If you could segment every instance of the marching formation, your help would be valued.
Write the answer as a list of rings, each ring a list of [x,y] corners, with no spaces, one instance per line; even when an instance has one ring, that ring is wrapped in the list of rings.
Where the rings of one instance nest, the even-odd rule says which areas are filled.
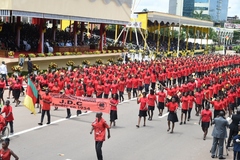
[[[240,57],[236,55],[211,55],[213,54],[190,57],[170,58],[162,58],[158,60],[141,62],[137,61],[124,64],[103,65],[80,67],[70,70],[61,69],[44,73],[30,74],[30,78],[40,94],[36,102],[39,109],[39,113],[42,113],[39,125],[43,124],[45,113],[48,115],[47,124],[51,123],[50,113],[52,100],[48,93],[57,93],[85,97],[89,97],[110,99],[110,125],[105,128],[115,127],[117,118],[117,105],[125,100],[124,93],[127,93],[127,99],[137,98],[137,102],[140,106],[138,115],[139,117],[136,127],[140,128],[141,118],[143,117],[143,126],[146,126],[146,120],[151,121],[154,117],[154,111],[156,106],[158,110],[158,116],[163,116],[163,112],[166,106],[168,113],[168,132],[173,133],[176,122],[180,121],[179,125],[183,125],[190,121],[193,114],[200,117],[199,124],[200,122],[204,133],[203,139],[205,140],[210,123],[212,120],[212,112],[208,109],[212,106],[214,109],[213,118],[217,117],[222,112],[231,116],[240,104]],[[23,75],[13,76],[6,83],[3,78],[0,81],[0,91],[1,89],[0,99],[4,102],[3,92],[9,83],[9,94],[8,99],[13,96],[17,107],[21,103],[19,99],[20,93],[24,94],[23,84],[24,80]],[[12,112],[5,106],[1,113]],[[176,111],[181,108],[181,116],[179,120]],[[71,118],[71,110],[67,109],[67,118]],[[11,133],[13,133],[13,115],[10,123],[11,127]],[[77,116],[83,111],[77,110]],[[102,157],[98,148],[98,156]],[[55,111],[59,108],[53,106]],[[191,113],[193,108],[196,113]],[[96,143],[97,146],[102,144]]]

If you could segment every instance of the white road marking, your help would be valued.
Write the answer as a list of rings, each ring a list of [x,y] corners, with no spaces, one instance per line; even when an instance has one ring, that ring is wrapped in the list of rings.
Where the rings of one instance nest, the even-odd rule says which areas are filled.
[[[167,116],[169,114],[167,113],[163,114],[164,115],[157,117],[159,118],[163,118]]]
[[[24,134],[25,133],[26,133],[42,128],[49,126],[49,125],[58,123],[68,120],[67,118],[63,118],[52,122],[50,122],[52,123],[48,125],[46,124],[39,126],[38,126],[28,129],[12,134],[14,135],[9,135],[9,138]],[[136,98],[132,98],[132,99],[124,101],[118,104],[121,104],[134,100],[138,99]],[[92,111],[88,111],[87,113],[83,113],[78,116],[80,116],[92,113]],[[76,115],[72,116],[71,116],[70,120],[71,118],[75,118],[77,117]],[[3,139],[5,138],[4,136]]]

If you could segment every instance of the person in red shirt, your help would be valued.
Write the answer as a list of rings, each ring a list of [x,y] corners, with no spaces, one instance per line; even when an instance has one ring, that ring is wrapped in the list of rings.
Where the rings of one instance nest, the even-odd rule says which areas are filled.
[[[10,134],[13,134],[14,133],[13,124],[14,117],[13,116],[12,110],[12,106],[10,106],[10,101],[8,100],[7,99],[6,104],[3,109],[1,113],[0,114],[5,113],[6,127],[9,123],[10,127]]]
[[[137,97],[138,87],[138,78],[135,74],[134,77],[132,79],[133,93],[133,98]]]
[[[143,126],[146,126],[146,119],[148,107],[147,108],[148,97],[147,99],[146,94],[144,91],[142,94],[142,98],[140,95],[137,99],[137,104],[140,104],[139,112],[138,117],[139,117],[138,120],[138,124],[136,126],[138,129],[140,126],[141,119],[142,117],[144,118],[144,122]]]
[[[102,117],[102,113],[101,112],[96,114],[96,118],[94,122],[92,124],[92,128],[90,132],[91,135],[94,130],[95,143],[95,147],[98,160],[103,160],[102,149],[103,141],[104,143],[105,139],[106,130],[107,128],[108,136],[108,140],[110,137],[110,127]]]
[[[153,70],[151,76],[150,74],[151,80],[151,89],[155,90],[156,87],[157,75],[155,70]]]
[[[190,91],[188,96],[189,102],[188,116],[188,121],[189,121],[191,117],[191,113],[193,106],[194,101],[195,99],[193,91]]]
[[[220,100],[220,98],[221,97],[217,96],[216,100],[209,101],[211,100],[208,101],[213,105],[214,111],[214,118],[215,118],[219,115],[220,111],[224,111],[225,114],[225,112],[223,108],[223,104]]]
[[[124,95],[123,97],[125,86],[125,82],[123,77],[121,77],[119,83],[118,81],[118,86],[119,94],[120,102],[123,102],[124,100]]]
[[[56,83],[55,81],[53,88],[52,86],[51,90],[49,89],[52,93],[60,93],[60,88],[57,81]],[[59,108],[57,107],[56,106],[54,110],[57,110]]]
[[[86,93],[87,97],[93,97],[94,89],[91,83],[89,83],[86,89]]]
[[[96,84],[96,97],[98,98],[102,98],[104,89],[104,86],[103,86],[101,81],[99,79],[98,84],[97,86]]]
[[[233,87],[233,90],[232,88],[228,94],[229,104],[229,116],[230,118],[233,112],[234,114],[234,110],[237,106],[236,107],[237,98],[237,94],[235,89]]]
[[[5,138],[2,143],[2,149],[0,149],[0,159],[3,160],[10,160],[11,158],[12,155],[15,159],[15,160],[19,160],[19,158],[12,150],[8,148],[10,141],[10,139],[9,138]]]
[[[183,121],[183,114],[184,116],[184,124],[186,124],[187,114],[189,107],[189,100],[187,92],[185,92],[181,98],[182,106],[181,120],[180,125],[182,125]]]
[[[131,98],[131,93],[133,85],[131,76],[130,74],[126,80],[126,85],[128,96],[129,101]]]
[[[159,116],[163,116],[162,115],[164,108],[166,100],[166,95],[167,97],[166,93],[165,93],[163,88],[161,87],[159,92],[157,93],[158,99],[158,105],[157,105],[159,112]]]
[[[212,112],[209,110],[210,106],[208,103],[205,107],[205,109],[201,111],[201,113],[199,121],[199,126],[201,122],[202,131],[204,132],[203,139],[204,140],[205,140],[208,132],[209,124],[210,126],[210,120],[212,125]]]
[[[196,105],[195,106],[196,116],[200,116],[199,115],[201,111],[202,107],[203,94],[202,94],[200,89],[198,88],[196,89],[195,98],[195,103]]]
[[[42,107],[41,122],[37,124],[39,125],[42,125],[45,114],[46,112],[47,116],[47,120],[48,119],[46,124],[50,124],[51,123],[50,118],[50,105],[52,102],[52,98],[49,94],[49,92],[47,89],[44,96],[43,94],[41,97],[42,103]]]
[[[157,100],[156,102],[157,99],[155,93],[154,95],[154,90],[152,89],[151,88],[150,93],[147,97],[148,99],[148,116],[150,117],[147,119],[151,121],[153,116],[153,112],[155,108],[155,104],[157,104]]]
[[[13,94],[15,101],[16,105],[14,106],[17,107],[20,103],[19,99],[22,87],[22,83],[21,85],[18,79],[17,79],[15,84],[13,86]]]
[[[65,95],[73,95],[74,93],[73,89],[71,89],[69,84],[68,84],[66,89],[65,90]],[[68,107],[67,110],[67,117],[65,118],[70,118],[71,116],[71,111]]]
[[[111,86],[110,81],[107,80],[104,85],[104,98],[107,99],[108,99],[111,88]]]
[[[6,85],[6,83],[3,78],[0,78],[0,106],[2,106],[1,100],[2,102],[3,100],[3,104],[4,104],[4,100],[3,96]],[[1,112],[1,107],[0,110]]]
[[[113,97],[113,95],[118,93],[118,87],[117,80],[114,80],[113,84],[111,86],[111,94]]]
[[[168,120],[168,130],[166,131],[170,131],[171,127],[170,129],[170,122],[172,122],[172,129],[170,133],[173,133],[174,128],[175,124],[175,122],[178,122],[178,118],[176,112],[177,112],[178,104],[175,97],[172,97],[172,100],[166,104],[166,107],[168,107],[168,110],[169,112],[167,120]]]
[[[111,108],[110,109],[110,129],[112,127],[112,123],[114,127],[116,125],[115,120],[119,119],[118,118],[117,113],[117,106],[119,102],[118,99],[118,94],[114,94],[112,99],[110,101]]]
[[[148,93],[149,92],[149,88],[151,80],[151,78],[149,72],[147,72],[147,73],[144,77],[144,84],[145,92]]]

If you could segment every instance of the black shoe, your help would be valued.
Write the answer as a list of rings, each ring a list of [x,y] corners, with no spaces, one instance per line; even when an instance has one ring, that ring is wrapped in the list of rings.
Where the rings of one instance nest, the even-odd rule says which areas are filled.
[[[211,158],[215,158],[215,155],[212,155]]]
[[[185,124],[186,124],[185,120],[184,123]]]
[[[182,125],[182,122],[180,122],[180,125]]]
[[[42,123],[38,123],[38,125],[44,125]]]
[[[227,159],[224,157],[219,157],[219,159]]]
[[[67,119],[71,117],[71,114],[70,114],[66,117]]]
[[[50,124],[50,122],[45,123],[48,124]]]

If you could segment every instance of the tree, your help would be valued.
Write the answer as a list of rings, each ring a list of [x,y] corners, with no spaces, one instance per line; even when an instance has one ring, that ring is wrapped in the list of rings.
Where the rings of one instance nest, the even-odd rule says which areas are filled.
[[[212,42],[216,42],[220,39],[219,38],[216,32],[211,28],[210,27],[209,34],[209,39],[212,39],[214,41]]]
[[[193,18],[202,20],[211,21],[212,21],[210,15],[203,14],[203,10],[202,10],[199,12],[195,10],[193,13]]]
[[[239,43],[240,39],[240,31],[234,31],[233,42],[234,43]]]
[[[142,10],[142,12],[146,12],[150,11],[146,8]]]

